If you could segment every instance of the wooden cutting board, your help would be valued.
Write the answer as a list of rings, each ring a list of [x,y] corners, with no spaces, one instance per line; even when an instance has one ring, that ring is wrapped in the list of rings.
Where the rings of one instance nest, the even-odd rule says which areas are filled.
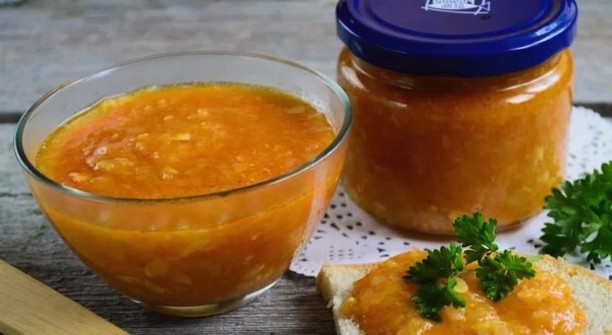
[[[47,286],[1,260],[0,261],[0,334],[11,335],[32,335],[43,334],[48,335],[93,334],[129,334],[73,301]]]

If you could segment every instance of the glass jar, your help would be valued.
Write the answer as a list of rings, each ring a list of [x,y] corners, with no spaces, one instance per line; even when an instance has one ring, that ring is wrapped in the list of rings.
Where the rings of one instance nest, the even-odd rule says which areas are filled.
[[[346,45],[338,58],[338,81],[347,93],[353,106],[354,120],[345,169],[344,185],[351,198],[361,207],[380,221],[400,228],[434,234],[452,234],[452,221],[458,216],[476,211],[498,219],[498,228],[505,229],[541,211],[545,196],[562,181],[565,169],[568,125],[572,101],[573,62],[568,47],[575,33],[576,6],[573,0],[539,0],[540,7],[529,7],[540,20],[524,13],[511,15],[501,2],[490,1],[488,9],[475,4],[482,12],[467,13],[471,1],[424,1],[425,5],[415,7],[400,0],[389,0],[383,4],[374,0],[340,1],[337,10],[339,35]],[[465,7],[432,9],[436,2]],[[511,28],[523,24],[523,30],[516,32]],[[533,0],[516,1],[519,7]],[[424,31],[431,35],[423,38]]]

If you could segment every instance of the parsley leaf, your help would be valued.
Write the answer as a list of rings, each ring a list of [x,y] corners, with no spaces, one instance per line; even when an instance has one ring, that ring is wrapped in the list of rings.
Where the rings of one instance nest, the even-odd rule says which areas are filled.
[[[495,243],[495,239],[496,235],[495,231],[497,223],[496,219],[490,218],[488,222],[485,221],[482,214],[476,211],[472,216],[466,215],[460,217],[456,219],[453,225],[454,230],[457,240],[461,242],[463,247],[470,247],[465,253],[467,262],[469,263],[480,259],[488,253],[497,251],[499,247]]]
[[[416,292],[412,297],[412,300],[415,304],[420,314],[425,318],[436,321],[441,321],[439,313],[444,306],[465,307],[465,301],[454,289],[457,284],[457,279],[451,276],[444,284],[424,285],[419,286]]]
[[[553,219],[553,223],[547,223],[542,230],[541,240],[546,243],[542,252],[556,256],[560,256],[575,251],[578,247],[581,253],[587,253],[587,260],[598,263],[607,258],[612,259],[612,161],[602,164],[601,171],[596,170],[573,182],[565,181],[560,188],[553,189],[552,194],[545,198],[545,209],[549,210],[548,216]]]
[[[436,321],[440,321],[439,311],[445,306],[464,307],[466,301],[454,290],[457,283],[456,277],[464,270],[464,264],[461,247],[455,243],[451,243],[448,248],[444,247],[429,252],[428,256],[422,261],[412,266],[403,277],[406,282],[412,282],[420,285],[411,299],[415,304],[419,313],[424,317]]]
[[[507,296],[514,288],[518,284],[518,280],[525,278],[531,278],[535,276],[535,272],[532,267],[532,264],[524,257],[513,255],[510,251],[506,250],[492,257],[484,257],[476,270],[476,275],[480,280],[480,286],[490,300],[497,301]]]
[[[438,280],[458,275],[463,269],[462,250],[460,246],[452,242],[449,247],[442,247],[439,249],[430,251],[427,257],[422,261],[409,268],[405,276],[403,277],[405,281],[412,282],[423,285],[435,284]]]

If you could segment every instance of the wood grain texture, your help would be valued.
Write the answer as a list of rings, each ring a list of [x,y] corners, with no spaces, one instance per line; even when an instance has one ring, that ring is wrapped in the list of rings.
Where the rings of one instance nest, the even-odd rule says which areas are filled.
[[[66,0],[51,1],[28,0],[21,7],[0,7],[0,112],[17,114],[22,112],[45,91],[66,80],[94,72],[131,58],[173,51],[192,50],[237,50],[270,54],[295,60],[334,76],[336,56],[341,46],[335,32],[334,15],[335,0],[224,0],[193,0],[177,2],[170,0],[90,0],[86,1]],[[580,10],[579,35],[573,48],[576,64],[576,102],[612,102],[612,19],[612,0],[579,0]]]
[[[84,334],[99,335],[121,335],[127,333],[76,303],[22,272],[0,260],[0,302],[0,332],[9,335],[80,335]]]

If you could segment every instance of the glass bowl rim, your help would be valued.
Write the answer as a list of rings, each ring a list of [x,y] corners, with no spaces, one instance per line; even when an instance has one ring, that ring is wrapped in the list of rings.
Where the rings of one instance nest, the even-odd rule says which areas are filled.
[[[63,193],[90,201],[109,203],[142,204],[188,202],[213,199],[256,190],[288,180],[313,167],[336,151],[345,140],[351,127],[353,118],[351,105],[348,97],[342,88],[333,80],[321,72],[292,61],[274,56],[254,53],[233,51],[185,51],[181,52],[165,53],[132,59],[94,73],[82,76],[55,86],[40,97],[28,108],[18,121],[14,135],[13,149],[16,157],[22,168],[32,177],[45,185]],[[112,73],[133,65],[163,59],[184,57],[187,56],[218,56],[241,57],[262,60],[287,65],[310,74],[332,90],[342,104],[344,112],[342,125],[331,143],[318,154],[298,167],[277,176],[253,184],[216,192],[174,197],[152,198],[133,198],[106,196],[80,190],[57,182],[41,173],[27,157],[23,144],[23,138],[26,125],[32,116],[36,114],[41,104],[66,88],[78,85],[82,82]]]

